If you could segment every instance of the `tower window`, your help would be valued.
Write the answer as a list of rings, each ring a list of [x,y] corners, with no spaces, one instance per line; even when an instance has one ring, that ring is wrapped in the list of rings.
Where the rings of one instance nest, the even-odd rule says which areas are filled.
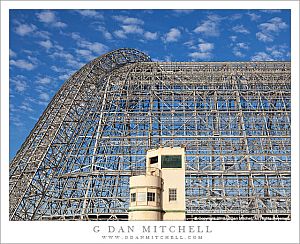
[[[147,201],[153,201],[154,203],[155,199],[155,193],[149,192],[147,194]]]
[[[135,202],[136,200],[136,193],[131,193],[131,202]]]
[[[176,201],[177,199],[177,189],[175,188],[169,188],[169,201]]]
[[[181,168],[182,166],[182,156],[180,155],[162,155],[161,158],[161,167],[164,168]]]
[[[158,156],[154,156],[156,157],[151,157],[150,160],[150,164],[153,164],[158,162]]]

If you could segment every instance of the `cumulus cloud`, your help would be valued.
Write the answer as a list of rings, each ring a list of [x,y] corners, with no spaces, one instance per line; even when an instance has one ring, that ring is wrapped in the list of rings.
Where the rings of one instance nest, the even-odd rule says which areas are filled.
[[[28,102],[25,101],[24,100],[19,108],[24,111],[31,112],[33,112],[34,111]]]
[[[101,43],[97,42],[91,42],[84,40],[82,40],[77,43],[77,44],[79,47],[86,48],[91,51],[98,55],[105,53],[108,49],[109,48],[105,45]]]
[[[262,31],[267,31],[271,32],[271,31],[275,32],[279,32],[279,31],[288,27],[288,26],[281,18],[277,17],[275,17],[268,21],[268,22],[260,24],[259,27]]]
[[[156,32],[152,32],[146,31],[144,34],[144,38],[147,40],[156,40],[158,37],[158,33]]]
[[[134,18],[130,18],[126,17],[126,18],[118,16],[115,16],[115,18],[123,23],[125,25],[121,25],[121,29],[114,31],[114,35],[119,38],[124,39],[126,39],[128,34],[133,34],[143,36],[144,40],[156,40],[158,37],[158,33],[154,32],[146,31],[140,26],[144,23],[138,19]]]
[[[14,66],[18,68],[23,69],[30,71],[36,68],[36,64],[35,64],[31,62],[29,62],[23,59],[19,59],[17,60],[10,60],[10,65]]]
[[[118,16],[113,16],[114,19],[127,25],[143,25],[144,23],[144,21],[140,19],[121,15],[116,15]]]
[[[166,33],[164,37],[164,41],[167,42],[174,42],[178,41],[181,35],[181,33],[179,29],[175,28],[171,28],[169,31],[169,32]]]
[[[233,48],[233,50],[232,51],[235,56],[240,57],[245,57],[245,54],[242,52],[249,49],[249,48],[248,44],[247,44],[243,42],[238,42],[240,43],[236,43],[232,44]]]
[[[274,17],[267,22],[259,24],[258,28],[260,29],[260,32],[257,32],[256,35],[257,39],[264,42],[272,42],[274,39],[274,35],[287,28],[288,28],[288,26],[282,19],[278,17]]]
[[[275,45],[268,47],[266,47],[266,52],[270,55],[271,55],[274,60],[285,60],[285,58],[289,58],[290,56],[290,54],[288,46],[285,44],[281,45]]]
[[[271,33],[258,32],[257,34],[256,32],[256,36],[258,40],[265,42],[272,42],[274,39],[273,35],[269,34]]]
[[[245,34],[249,34],[250,32],[242,25],[238,25],[236,26],[235,26],[231,29],[235,32]]]
[[[285,44],[281,44],[283,45],[276,45],[270,46],[265,48],[265,51],[255,53],[251,58],[251,60],[256,61],[271,61],[275,60],[277,61],[281,60],[285,60],[290,57],[290,54],[288,46]]]
[[[125,34],[141,34],[143,33],[143,29],[136,25],[123,25],[122,28]]]
[[[46,85],[51,83],[52,82],[51,78],[47,77],[39,77],[36,81],[36,83],[43,85]]]
[[[261,16],[254,13],[248,13],[246,14],[250,17],[251,21],[258,21],[256,20],[260,19]]]
[[[47,41],[42,41],[38,42],[38,44],[45,48],[47,50],[48,50],[53,47],[53,45],[51,41],[49,40],[45,40]]]
[[[21,36],[25,36],[34,32],[37,28],[35,25],[31,24],[19,24],[15,29],[16,34],[20,35]]]
[[[274,59],[268,54],[264,52],[258,52],[256,53],[255,54],[255,55],[251,57],[251,61],[273,61]]]
[[[63,23],[64,22],[59,21],[55,14],[55,13],[56,12],[47,10],[36,14],[40,22],[47,24],[53,27],[63,28],[67,27],[67,24]]]
[[[212,43],[201,43],[197,46],[199,46],[199,50],[202,52],[206,52],[210,51],[214,48],[214,44]]]
[[[11,84],[13,84],[15,91],[20,92],[24,92],[27,88],[28,87],[25,77],[21,75],[17,75],[16,77],[10,79]]]
[[[49,101],[50,97],[47,93],[44,92],[40,94],[39,97],[42,102],[46,102]]]
[[[190,57],[194,60],[210,60],[212,58],[212,54],[209,52],[192,52],[194,53],[190,53],[189,56]]]
[[[212,51],[214,48],[214,44],[212,43],[206,42],[202,39],[199,39],[199,43],[200,42],[196,47],[193,43],[194,42],[189,43],[189,48],[192,49],[196,49],[196,51],[188,54],[190,58],[191,56],[192,60],[210,60],[213,56]]]
[[[194,32],[199,34],[203,34],[207,36],[219,36],[219,24],[222,19],[222,18],[216,15],[209,15],[207,20],[202,21],[200,25],[197,26],[194,30]]]
[[[83,49],[80,49],[76,50],[76,52],[79,56],[84,58],[85,59],[89,61],[90,60],[94,59],[95,57],[90,50]]]
[[[72,39],[76,40],[76,45],[82,49],[86,49],[96,54],[97,56],[104,53],[108,51],[108,47],[105,45],[101,43],[97,42],[92,42],[88,41],[83,38],[77,33],[74,32],[70,34]]]
[[[103,19],[104,17],[103,15],[95,10],[76,10],[74,11],[85,17],[87,17],[97,19]]]
[[[112,34],[106,30],[106,28],[102,26],[99,26],[95,29],[98,31],[100,31],[105,38],[106,39],[110,40],[111,38],[112,40]]]

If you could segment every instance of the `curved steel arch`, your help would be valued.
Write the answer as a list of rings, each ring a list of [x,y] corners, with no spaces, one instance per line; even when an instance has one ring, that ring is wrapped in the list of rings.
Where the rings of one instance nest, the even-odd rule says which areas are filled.
[[[151,62],[151,58],[142,52],[136,49],[128,48],[121,48],[108,53],[94,60],[94,62],[99,62],[101,67],[104,71],[109,72],[126,64],[140,62]]]
[[[93,60],[74,73],[63,85],[53,98],[24,142],[14,158],[11,162],[9,175],[10,183],[9,196],[10,194],[10,219],[34,219],[37,214],[36,211],[30,214],[26,209],[37,208],[33,203],[23,201],[29,197],[30,192],[34,191],[33,188],[38,188],[36,195],[40,195],[40,201],[43,193],[42,187],[46,187],[49,183],[46,179],[50,180],[48,174],[51,174],[45,163],[47,156],[52,149],[51,144],[53,143],[68,120],[69,114],[79,108],[92,97],[96,94],[98,89],[105,90],[109,83],[107,78],[111,72],[129,64],[133,64],[139,62],[151,62],[150,57],[136,49],[126,48],[121,48],[107,53]],[[104,104],[105,98],[99,96],[99,104]],[[43,177],[45,185],[40,181],[34,179]],[[34,186],[39,181],[39,187]],[[100,85],[98,80],[102,80]],[[22,213],[22,209],[24,209],[24,213]]]

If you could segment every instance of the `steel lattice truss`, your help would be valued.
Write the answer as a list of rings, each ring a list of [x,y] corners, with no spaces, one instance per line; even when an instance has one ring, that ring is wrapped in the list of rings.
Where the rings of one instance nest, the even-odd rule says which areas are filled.
[[[290,104],[290,62],[152,62],[145,54],[133,49],[120,49],[97,58],[83,67],[67,80],[51,101],[10,165],[10,220],[103,220],[126,219],[129,201],[129,178],[132,174],[145,169],[145,156],[147,150],[159,147],[186,146],[186,220],[289,220],[291,207]]]

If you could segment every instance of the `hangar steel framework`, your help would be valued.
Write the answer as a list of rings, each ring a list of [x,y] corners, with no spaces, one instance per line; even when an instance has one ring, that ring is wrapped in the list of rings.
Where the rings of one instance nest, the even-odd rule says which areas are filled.
[[[290,220],[291,212],[291,163],[290,104],[291,78],[290,62],[152,62],[148,56],[138,50],[125,48],[116,50],[99,57],[87,64],[71,76],[63,85],[53,98],[10,164],[9,184],[10,220],[127,220],[129,200],[129,177],[145,170],[145,157],[147,150],[160,147],[186,147],[186,220]]]

